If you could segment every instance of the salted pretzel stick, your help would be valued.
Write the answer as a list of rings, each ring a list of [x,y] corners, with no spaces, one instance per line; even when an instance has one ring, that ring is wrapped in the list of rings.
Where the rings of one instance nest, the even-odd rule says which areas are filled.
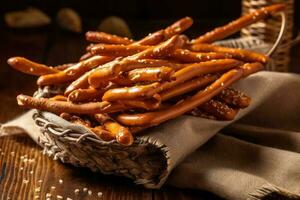
[[[80,118],[79,116],[72,115],[68,113],[61,113],[60,116],[62,118],[73,123],[85,126],[85,127],[90,128],[91,126],[91,122],[89,120]]]
[[[52,67],[49,67],[45,65],[34,62],[22,57],[12,57],[7,60],[7,63],[12,67],[17,70],[27,74],[39,76],[42,75],[55,73],[59,72],[59,70]]]
[[[120,45],[102,44],[97,44],[92,47],[91,46],[90,52],[95,55],[102,55],[119,57],[121,56],[123,57],[132,55],[142,51],[150,47],[151,46],[133,45]]]
[[[214,116],[218,119],[223,120],[233,120],[237,114],[238,112],[239,111],[232,108],[231,108],[227,105],[224,103],[217,100],[212,99],[210,100],[199,107],[200,109],[205,111],[205,112]]]
[[[225,103],[231,106],[233,106],[239,108],[245,108],[249,106],[251,102],[251,98],[246,95],[243,93],[239,91],[232,88],[228,88],[224,90],[220,93],[220,94],[216,96],[216,99]]]
[[[68,98],[62,95],[57,95],[48,99],[51,99],[49,100],[62,101],[67,101],[68,99]]]
[[[133,43],[133,44],[138,45],[156,45],[163,41],[164,41],[165,37],[164,30],[160,30],[158,31],[157,31],[153,33],[151,33],[142,39]]]
[[[171,25],[166,28],[165,29],[165,36],[168,38],[181,33],[188,29],[188,28],[192,26],[193,22],[193,19],[189,17],[185,17],[177,21]]]
[[[216,80],[218,79],[218,76],[216,75],[212,75],[208,74],[210,75],[201,76],[188,81],[178,85],[178,86],[170,88],[171,89],[166,90],[159,94],[161,99],[161,101],[165,101],[177,96],[187,93],[199,88],[204,87]]]
[[[199,43],[197,44],[193,44],[188,47],[191,51],[202,52],[215,52],[228,54],[232,56],[233,58],[238,59],[249,62],[260,62],[265,63],[268,61],[268,57],[266,55],[262,54],[247,50],[241,49],[231,48],[208,44]]]
[[[94,56],[91,52],[87,52],[81,56],[79,60],[80,61],[81,61],[85,60]]]
[[[243,28],[269,16],[279,11],[281,11],[285,9],[285,5],[283,4],[275,4],[270,6],[262,8],[250,13],[243,16],[236,20],[229,23],[228,24],[221,27],[216,28],[213,30],[193,40],[192,43],[211,43],[217,40],[219,40],[223,39],[232,34],[237,32]]]
[[[102,44],[95,44],[97,45],[93,45],[90,49],[90,52],[95,55],[116,56],[115,57],[125,56],[129,56],[135,54],[144,50],[150,47],[151,46],[139,45],[120,45]]]
[[[70,102],[58,101],[51,100],[44,98],[38,98],[32,97],[25,95],[18,95],[17,98],[18,105],[22,107],[28,108],[32,108],[51,112],[59,114],[64,112],[74,114],[85,114],[106,113],[116,112],[118,111],[127,110],[128,108],[121,104],[112,104],[108,102],[93,102],[81,104],[74,104]]]
[[[60,71],[66,70],[68,68],[76,64],[74,63],[68,63],[66,64],[58,65],[54,67],[56,69]]]
[[[194,52],[184,49],[178,49],[176,50],[170,54],[170,57],[178,61],[183,62],[190,62],[188,63],[206,61],[214,59],[219,59],[230,58],[233,56],[229,53],[223,52],[209,52],[205,53],[201,52]],[[137,45],[112,45],[102,44],[98,44],[91,47],[91,53],[96,55],[115,56],[126,56],[134,54],[142,51],[148,48],[149,48],[149,46]],[[240,60],[241,56],[239,56]]]
[[[116,137],[115,133],[113,133],[109,131],[105,130],[103,126],[97,126],[90,129],[93,132],[103,140],[106,141],[111,141],[115,139]]]
[[[94,56],[86,60],[81,61],[71,67],[70,67],[63,71],[61,71],[57,73],[44,75],[39,77],[37,81],[38,86],[39,85],[46,85],[59,84],[69,82],[75,80],[81,76],[81,75],[90,70],[96,67],[101,64],[105,63],[112,60],[112,58],[111,57],[101,56]]]
[[[153,47],[148,48],[141,52],[128,57],[124,58],[120,61],[116,61],[105,64],[95,70],[89,75],[89,80],[88,78],[89,83],[92,87],[96,88],[100,87],[103,83],[111,80],[116,76],[122,71],[122,64],[127,62],[129,60],[135,60],[149,58],[155,58],[165,56],[169,54],[176,49],[179,41],[178,36],[173,36],[173,37],[166,41],[156,46],[151,46]]]
[[[88,88],[86,89],[78,89],[71,92],[68,96],[67,100],[74,103],[89,101],[93,101],[93,99],[98,98],[96,99],[101,99],[102,95],[103,95],[105,90],[99,90],[92,88]]]
[[[160,100],[155,99],[153,98],[154,99],[140,100],[127,100],[117,101],[117,103],[122,104],[126,107],[135,108],[137,108],[145,110],[155,110],[159,108],[161,108],[161,104]]]
[[[184,49],[178,49],[176,50],[170,54],[170,57],[175,60],[182,62],[189,63],[200,62],[218,59],[232,58],[232,56],[231,55],[226,53],[210,52],[206,53],[198,52],[194,52]]]
[[[219,93],[225,88],[226,88],[238,80],[243,77],[243,71],[240,67],[236,69],[233,69],[225,73],[217,80],[212,84],[205,89],[199,92],[190,98],[185,99],[185,100],[174,105],[169,108],[163,110],[152,112],[145,113],[141,114],[120,114],[116,119],[122,124],[129,126],[152,126],[157,125],[168,120],[175,118],[203,104],[208,101]]]
[[[125,37],[121,37],[119,36],[106,33],[102,32],[89,31],[85,33],[86,39],[86,40],[92,42],[98,43],[115,44],[131,44],[133,42],[132,40]]]
[[[175,72],[172,77],[176,80],[162,83],[155,83],[148,85],[135,86],[126,88],[118,88],[109,90],[103,94],[102,100],[109,101],[113,101],[127,99],[144,98],[151,97],[156,94],[176,86],[182,83],[195,77],[211,73],[215,73],[225,71],[233,68],[238,66],[242,64],[242,62],[232,59],[225,59],[221,60],[217,60],[198,63],[192,64]]]
[[[104,123],[104,125],[105,129],[112,133],[113,136],[114,134],[117,141],[117,142],[123,145],[128,146],[132,144],[134,140],[134,139],[129,129],[121,125],[117,122],[113,121],[108,121]]]
[[[133,137],[129,128],[127,128],[121,125],[106,114],[95,114],[93,118],[101,124],[103,124],[103,127],[100,127],[102,128],[104,127],[110,133],[104,133],[106,134],[101,133],[100,136],[103,140],[108,141],[115,139],[121,144],[126,145],[131,145],[133,141]]]
[[[169,67],[161,66],[163,67],[152,67],[136,69],[132,70],[128,72],[127,76],[129,80],[135,83],[140,82],[153,82],[170,81],[173,74],[174,74],[175,70]]]

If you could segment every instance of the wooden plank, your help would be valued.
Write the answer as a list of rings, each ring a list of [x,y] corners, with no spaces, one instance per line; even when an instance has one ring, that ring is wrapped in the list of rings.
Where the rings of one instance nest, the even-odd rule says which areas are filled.
[[[0,177],[0,200],[13,199],[13,200],[36,199],[46,199],[46,195],[50,193],[54,200],[58,196],[62,196],[64,200],[68,198],[85,200],[100,199],[97,193],[102,192],[102,199],[107,200],[123,199],[125,200],[152,199],[152,190],[147,190],[139,186],[135,186],[130,180],[121,177],[107,176],[92,172],[88,169],[80,169],[54,161],[41,153],[41,148],[37,145],[27,136],[11,136],[0,138]],[[75,189],[79,189],[79,194],[75,193]],[[87,191],[83,190],[87,187]],[[92,192],[90,195],[88,191]]]

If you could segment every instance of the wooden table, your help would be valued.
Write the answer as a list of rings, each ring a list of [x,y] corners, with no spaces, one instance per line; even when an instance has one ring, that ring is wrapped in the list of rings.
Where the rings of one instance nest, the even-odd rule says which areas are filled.
[[[47,199],[46,194],[53,199],[57,199],[61,196],[65,199],[124,199],[153,199],[157,200],[164,199],[178,199],[187,200],[198,199],[216,200],[220,198],[206,192],[197,190],[181,189],[165,186],[159,190],[148,190],[134,184],[129,180],[125,178],[112,176],[106,176],[94,173],[87,169],[80,169],[54,161],[43,155],[40,147],[33,143],[29,137],[25,135],[0,137],[0,200],[10,199],[15,200]],[[0,33],[1,42],[0,43],[0,97],[1,101],[0,106],[0,122],[4,122],[16,116],[24,111],[18,108],[15,101],[15,96],[20,93],[28,94],[32,94],[36,88],[35,83],[35,77],[22,74],[11,69],[7,66],[6,61],[7,57],[19,55],[27,57],[36,61],[54,65],[62,63],[75,62],[83,52],[86,45],[83,35],[76,35],[60,31],[57,27],[53,26],[36,30],[26,30],[16,31],[4,29]],[[141,36],[150,31],[156,29],[158,23],[154,23],[147,29],[141,22],[136,25],[143,31],[135,31]],[[300,71],[294,66],[300,66],[299,60],[293,59],[293,71]],[[293,57],[297,58],[300,54],[299,47],[293,53]],[[200,31],[194,29],[195,32]],[[201,28],[201,32],[205,31]]]

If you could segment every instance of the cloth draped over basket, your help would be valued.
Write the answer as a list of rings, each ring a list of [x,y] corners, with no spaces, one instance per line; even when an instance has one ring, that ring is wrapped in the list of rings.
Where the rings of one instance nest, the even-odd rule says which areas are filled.
[[[129,147],[124,147],[113,141],[109,142],[99,141],[99,138],[82,126],[70,123],[51,113],[32,110],[20,117],[1,126],[2,134],[16,132],[17,127],[22,128],[38,143],[43,146],[46,154],[62,161],[105,173],[130,177],[137,183],[149,188],[160,188],[169,176],[167,183],[178,187],[189,188],[195,188],[210,191],[222,197],[229,199],[300,199],[300,135],[300,107],[298,99],[300,99],[300,75],[286,74],[272,72],[260,72],[238,82],[233,86],[252,97],[252,102],[249,107],[239,112],[236,120],[240,119],[238,123],[218,121],[188,116],[183,116],[165,123],[149,130],[137,138],[133,145]]]

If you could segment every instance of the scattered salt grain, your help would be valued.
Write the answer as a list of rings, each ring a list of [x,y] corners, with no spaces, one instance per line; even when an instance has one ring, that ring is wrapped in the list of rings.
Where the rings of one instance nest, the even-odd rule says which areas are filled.
[[[88,192],[88,195],[92,195],[92,191],[90,189]]]
[[[103,193],[101,192],[99,192],[97,193],[98,197],[102,197],[103,195]]]
[[[51,193],[46,193],[46,198],[50,198],[52,196]]]
[[[78,195],[80,191],[79,189],[75,189],[74,192],[77,196]]]
[[[57,199],[60,200],[64,199],[63,198],[62,196],[58,195],[57,194]]]
[[[87,188],[83,188],[83,192],[87,192],[89,190]]]
[[[61,178],[59,181],[59,184],[63,184],[63,180]]]

